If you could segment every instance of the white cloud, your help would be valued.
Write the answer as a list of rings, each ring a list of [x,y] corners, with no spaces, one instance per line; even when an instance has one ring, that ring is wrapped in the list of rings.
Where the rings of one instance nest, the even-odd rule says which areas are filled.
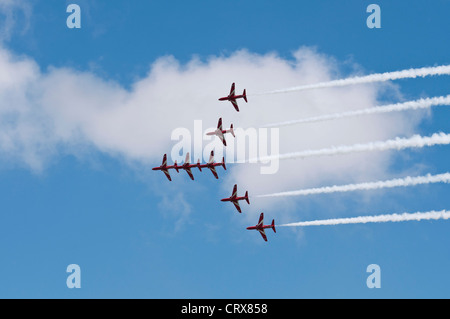
[[[184,226],[189,223],[189,218],[191,214],[192,209],[188,202],[186,201],[183,193],[178,192],[170,195],[166,194],[161,194],[162,199],[158,206],[158,210],[163,213],[164,217],[175,220],[173,232],[177,232]]]
[[[21,162],[38,171],[43,169],[50,159],[61,152],[77,154],[79,147],[89,147],[111,155],[146,164],[159,164],[163,153],[169,153],[174,143],[170,139],[172,130],[178,127],[192,128],[195,119],[202,119],[204,128],[215,126],[219,117],[223,117],[225,124],[234,123],[235,127],[255,127],[272,122],[366,108],[380,104],[379,93],[386,91],[387,84],[370,84],[265,96],[252,96],[251,93],[332,80],[339,74],[339,66],[335,60],[308,48],[302,48],[294,52],[292,60],[283,59],[273,53],[262,55],[239,51],[228,57],[211,57],[206,61],[195,58],[183,66],[173,57],[163,57],[152,64],[148,75],[132,84],[130,91],[117,83],[100,78],[91,73],[65,68],[51,68],[43,72],[31,58],[19,58],[4,49],[0,49],[0,153],[4,158]],[[242,191],[249,190],[250,195],[319,186],[323,181],[344,182],[365,181],[383,177],[389,169],[391,153],[381,152],[337,157],[281,161],[279,173],[272,175],[260,175],[258,165],[233,165],[226,175],[221,174],[224,193],[228,193],[236,182]],[[390,139],[396,136],[412,134],[418,118],[411,120],[401,114],[371,116],[280,128],[280,153]],[[249,96],[249,104],[239,101],[242,112],[236,113],[229,102],[219,102],[217,98],[226,95],[232,82],[236,82],[238,92],[246,88]],[[263,208],[257,201],[251,205],[253,210]],[[154,174],[155,178],[165,179],[164,175]]]
[[[30,25],[31,11],[32,11],[30,3],[23,0],[0,0],[0,41],[5,41],[10,40],[11,36],[16,32],[19,34],[23,34],[29,29]]]

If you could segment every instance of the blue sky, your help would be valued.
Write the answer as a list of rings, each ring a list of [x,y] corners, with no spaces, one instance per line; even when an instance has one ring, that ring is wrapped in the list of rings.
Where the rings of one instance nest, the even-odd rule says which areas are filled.
[[[448,221],[416,222],[331,226],[300,229],[278,228],[276,234],[267,230],[269,242],[265,243],[256,232],[245,231],[245,227],[257,222],[257,215],[245,216],[251,206],[261,207],[264,203],[243,204],[243,215],[238,215],[231,204],[218,201],[230,193],[238,167],[231,164],[226,172],[219,168],[219,181],[214,180],[209,172],[195,172],[196,181],[191,183],[185,174],[174,175],[170,184],[161,173],[150,170],[173,145],[169,134],[148,128],[151,135],[162,135],[162,151],[142,154],[133,147],[105,140],[90,126],[84,139],[62,139],[42,150],[44,163],[40,169],[21,159],[22,154],[11,156],[5,148],[0,153],[0,251],[2,255],[0,270],[0,297],[71,298],[448,298],[450,256],[449,252]],[[422,2],[358,1],[335,2],[263,1],[202,1],[191,3],[184,1],[72,1],[21,1],[26,9],[14,7],[15,16],[8,35],[2,41],[2,48],[18,59],[33,61],[44,78],[55,70],[64,70],[79,82],[79,74],[95,76],[95,83],[103,82],[108,89],[95,91],[90,96],[105,94],[111,86],[128,93],[136,89],[136,83],[144,79],[159,80],[150,70],[159,58],[172,55],[183,66],[196,57],[205,64],[218,57],[228,58],[241,49],[260,56],[274,51],[283,61],[294,62],[293,53],[303,47],[309,48],[338,69],[340,77],[356,71],[366,74],[449,63],[448,23],[449,1]],[[268,224],[272,216],[285,222],[318,219],[448,209],[450,202],[447,185],[437,184],[389,190],[311,196],[284,203],[270,203],[265,211]],[[375,153],[364,157],[360,167],[371,171],[351,176],[350,181],[367,178],[376,179],[418,173],[445,173],[448,169],[449,148],[444,145],[430,148],[389,153],[389,158],[378,158]],[[391,89],[377,91],[377,101],[398,99],[409,100],[429,96],[447,95],[450,77],[440,77],[396,81]],[[447,107],[438,107],[418,118],[413,111],[395,115],[404,130],[398,135],[450,132]],[[320,177],[317,181],[305,179],[288,189],[348,182],[345,169],[341,174]],[[381,6],[382,29],[374,30],[366,27],[366,8],[372,2]],[[66,7],[71,2],[81,6],[82,29],[68,30]],[[381,289],[369,289],[366,285],[366,266],[376,263],[381,267]],[[81,289],[68,289],[66,267],[74,263],[81,266]],[[273,90],[283,87],[275,70],[272,83],[264,84]],[[162,125],[170,132],[175,124],[168,116]],[[230,109],[210,109],[215,114],[231,114]],[[293,127],[295,139],[309,139],[310,135],[299,134]],[[198,78],[200,90],[211,78]],[[263,178],[266,184],[274,183],[275,175]],[[148,99],[148,106],[157,113],[160,109]],[[69,90],[61,93],[69,101],[73,97]],[[184,109],[191,111],[190,100],[186,97]],[[207,115],[194,109],[196,119]],[[251,118],[253,114],[244,110],[241,116]],[[0,21],[5,31],[7,21],[4,16]],[[276,104],[281,97],[273,96],[270,101]],[[231,83],[229,76],[224,75],[224,83]],[[361,130],[351,135],[364,135]]]

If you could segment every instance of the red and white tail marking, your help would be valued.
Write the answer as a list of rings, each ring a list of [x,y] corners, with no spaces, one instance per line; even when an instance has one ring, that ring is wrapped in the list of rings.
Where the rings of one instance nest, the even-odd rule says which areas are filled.
[[[233,129],[233,124],[231,124],[229,132],[231,133],[233,137],[235,137],[234,128]]]

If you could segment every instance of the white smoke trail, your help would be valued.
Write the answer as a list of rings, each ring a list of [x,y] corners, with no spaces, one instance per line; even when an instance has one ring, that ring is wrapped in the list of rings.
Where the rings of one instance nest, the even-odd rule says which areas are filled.
[[[396,138],[392,140],[371,142],[364,144],[345,145],[315,150],[308,150],[283,154],[278,154],[256,158],[252,158],[247,161],[249,163],[266,162],[278,159],[291,159],[304,158],[318,156],[328,156],[345,154],[362,152],[373,151],[396,150],[402,150],[408,148],[419,148],[427,146],[450,144],[450,134],[440,133],[436,133],[429,137],[424,137],[419,135],[415,135],[409,138]]]
[[[428,67],[413,69],[415,68],[400,71],[381,73],[343,79],[335,80],[313,84],[305,85],[289,88],[276,90],[263,93],[253,94],[257,95],[274,94],[305,90],[322,88],[339,87],[351,85],[378,82],[401,79],[410,78],[424,77],[438,75],[446,75],[450,74],[450,65],[441,65],[443,66],[432,67]]]
[[[288,126],[298,124],[311,123],[339,119],[364,115],[386,113],[398,111],[422,109],[430,108],[431,106],[444,105],[450,105],[450,95],[444,96],[430,98],[425,98],[413,101],[409,101],[407,102],[374,107],[360,110],[329,114],[319,116],[300,119],[269,124],[262,126],[266,128]]]
[[[331,225],[354,224],[374,223],[389,222],[415,221],[426,220],[450,219],[450,211],[443,210],[441,211],[420,212],[414,213],[393,214],[389,215],[365,216],[346,218],[332,219],[309,221],[299,222],[279,225],[276,227],[294,227],[317,226]]]
[[[298,190],[262,195],[258,195],[255,197],[273,197],[296,196],[305,196],[315,194],[320,194],[340,192],[347,192],[361,190],[370,190],[388,188],[413,186],[434,183],[450,183],[450,173],[443,173],[445,174],[432,175],[428,174],[424,176],[412,177],[408,177],[383,181],[372,182],[353,184],[328,186],[324,187]]]

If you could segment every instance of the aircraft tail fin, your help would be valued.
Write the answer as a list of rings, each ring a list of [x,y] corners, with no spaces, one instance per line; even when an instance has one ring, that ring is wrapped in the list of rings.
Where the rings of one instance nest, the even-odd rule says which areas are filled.
[[[235,137],[234,128],[233,129],[233,124],[231,124],[230,127],[230,133],[231,133],[233,137]]]
[[[275,224],[274,220],[274,218],[272,221],[271,227],[276,234]]]
[[[179,172],[178,165],[176,160],[175,159],[174,166],[174,167],[177,172],[178,174]]]
[[[225,161],[223,156],[222,163],[222,167],[223,165],[224,170],[226,170]]]
[[[246,191],[245,195],[245,199],[248,204],[250,204],[248,195],[248,191]]]
[[[201,166],[200,159],[198,159],[197,164],[197,166],[200,172],[202,171],[201,167],[200,164]]]
[[[246,103],[247,102],[248,102],[246,93],[246,89],[244,89],[243,93],[243,97]]]

